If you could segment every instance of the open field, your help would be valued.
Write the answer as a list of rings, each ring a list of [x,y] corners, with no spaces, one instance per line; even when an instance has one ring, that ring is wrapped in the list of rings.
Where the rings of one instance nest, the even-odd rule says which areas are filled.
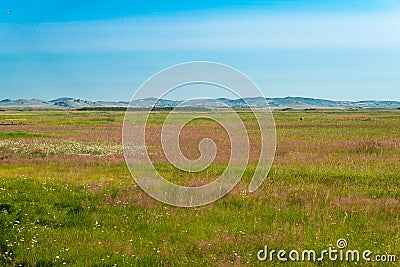
[[[271,266],[280,262],[259,262],[256,253],[266,245],[274,250],[309,249],[321,251],[336,243],[339,238],[346,238],[349,249],[370,250],[375,254],[391,254],[400,256],[400,110],[344,110],[274,111],[277,133],[277,149],[275,159],[267,180],[254,194],[246,192],[257,157],[252,154],[249,166],[242,180],[227,196],[210,205],[198,208],[179,208],[162,204],[148,196],[135,184],[126,166],[122,152],[121,135],[124,112],[108,111],[28,111],[8,110],[0,112],[0,266],[177,266],[229,266],[254,265]],[[220,149],[215,162],[198,176],[178,171],[170,166],[160,151],[161,146],[157,138],[165,112],[154,112],[148,125],[153,129],[149,147],[157,169],[169,179],[183,185],[196,185],[211,181],[223,172],[230,149],[225,130],[216,124],[204,121],[193,121],[182,133],[182,149],[189,159],[198,157],[197,144],[204,136],[213,137]],[[253,118],[247,111],[241,111],[240,115],[248,128],[251,139],[251,151],[257,154],[257,132]],[[320,266],[343,266],[326,260]],[[310,267],[316,263],[303,264]]]

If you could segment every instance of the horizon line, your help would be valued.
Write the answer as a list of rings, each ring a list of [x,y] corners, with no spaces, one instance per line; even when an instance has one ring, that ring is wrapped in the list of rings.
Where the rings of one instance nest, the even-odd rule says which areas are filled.
[[[370,101],[393,102],[400,102],[400,100],[388,99],[362,99],[358,100],[340,99],[332,99],[319,97],[299,96],[295,96],[273,97],[269,97],[265,96],[264,99],[275,99],[296,98],[311,99],[320,100],[340,102],[359,102]],[[62,99],[80,100],[94,102],[131,102],[133,99],[127,100],[112,100],[98,99],[96,100],[77,97],[64,96],[60,97],[44,100],[46,99],[32,97],[30,98],[0,98],[0,102],[2,102],[5,100],[9,100],[13,101],[18,100],[38,100],[50,102],[55,100]],[[214,97],[216,98],[208,97],[200,97],[185,99],[174,99],[160,98],[157,100],[172,101],[189,101],[199,99],[203,99],[216,100],[220,99],[237,100],[242,99],[259,98],[263,98],[259,96],[247,96],[239,98],[219,97]],[[148,99],[157,97],[146,97],[148,98],[136,99],[137,100]]]

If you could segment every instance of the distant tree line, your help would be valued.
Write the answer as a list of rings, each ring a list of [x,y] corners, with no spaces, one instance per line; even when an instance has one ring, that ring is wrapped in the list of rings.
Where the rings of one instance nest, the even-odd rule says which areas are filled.
[[[83,107],[75,110],[82,111],[128,111],[126,110],[133,111],[147,111],[148,109],[149,108],[132,107],[126,108],[128,107]],[[206,111],[210,111],[212,110],[207,108],[193,107],[154,107],[150,110],[153,111],[170,111],[174,110],[181,111],[200,111],[204,112]]]

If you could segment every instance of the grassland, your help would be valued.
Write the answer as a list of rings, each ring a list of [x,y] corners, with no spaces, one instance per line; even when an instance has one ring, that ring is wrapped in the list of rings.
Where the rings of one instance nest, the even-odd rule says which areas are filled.
[[[400,256],[400,110],[372,110],[274,111],[277,131],[277,150],[275,159],[267,180],[255,193],[249,194],[247,189],[257,157],[250,157],[249,167],[239,185],[225,197],[212,204],[198,208],[181,208],[164,205],[147,196],[134,182],[124,162],[121,144],[121,130],[124,113],[116,111],[27,111],[8,110],[0,112],[0,266],[231,266],[251,265],[272,266],[280,262],[259,262],[256,253],[266,245],[272,249],[313,249],[320,251],[335,245],[338,238],[345,238],[350,249],[371,250],[376,254],[394,254]],[[166,112],[154,112],[148,126],[153,128],[150,146],[157,169],[170,179],[182,184],[193,185],[212,180],[223,171],[229,149],[224,129],[211,123],[191,122],[182,138],[182,147],[189,158],[198,156],[196,142],[206,135],[213,135],[220,151],[215,162],[199,176],[178,171],[170,166],[159,151],[161,146],[156,137]],[[257,153],[257,132],[253,118],[248,112],[242,110],[240,114],[252,137],[252,151]],[[325,260],[320,266],[331,266],[336,264]]]

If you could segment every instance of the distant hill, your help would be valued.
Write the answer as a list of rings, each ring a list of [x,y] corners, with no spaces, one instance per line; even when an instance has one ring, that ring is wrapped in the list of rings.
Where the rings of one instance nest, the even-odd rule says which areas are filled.
[[[266,98],[267,102],[270,107],[275,109],[284,108],[296,108],[300,109],[315,108],[400,108],[400,101],[382,101],[374,100],[352,101],[336,101],[321,99],[298,97],[286,97],[284,98]],[[124,101],[91,101],[66,97],[48,101],[37,99],[15,99],[17,100],[6,99],[0,100],[0,108],[38,108],[49,109],[53,108],[68,109],[72,109],[106,107],[127,107],[130,102]],[[251,98],[235,99],[219,98],[217,99],[198,99],[186,101],[181,101],[162,99],[158,101],[156,107],[164,108],[167,107],[175,107],[179,105],[182,107],[205,108],[222,108],[226,107],[235,108],[246,108],[250,107],[257,108],[261,108],[265,107],[265,102],[263,98]],[[136,108],[148,108],[153,106],[153,103],[158,100],[154,98],[148,98],[144,99],[136,100],[131,103],[131,107]]]

